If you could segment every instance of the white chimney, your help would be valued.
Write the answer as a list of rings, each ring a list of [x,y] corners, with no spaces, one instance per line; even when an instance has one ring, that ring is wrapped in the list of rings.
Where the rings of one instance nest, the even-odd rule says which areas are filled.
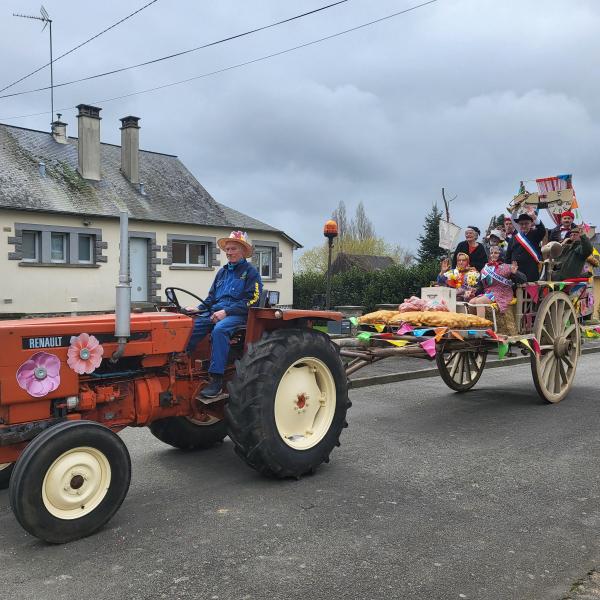
[[[66,144],[68,143],[66,131],[67,124],[61,121],[61,113],[57,113],[57,119],[51,123],[51,128],[53,139],[57,142],[62,144]]]
[[[120,119],[122,124],[121,131],[121,170],[125,177],[133,184],[140,184],[139,169],[139,127],[138,123],[140,118],[133,116],[128,116]]]
[[[77,106],[79,113],[77,116],[78,122],[78,170],[83,178],[98,181],[101,179],[100,160],[100,120],[99,113],[101,108],[83,104]]]

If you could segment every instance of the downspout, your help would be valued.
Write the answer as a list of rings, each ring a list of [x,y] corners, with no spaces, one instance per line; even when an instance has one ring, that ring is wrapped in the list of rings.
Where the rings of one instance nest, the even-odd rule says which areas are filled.
[[[115,330],[115,336],[118,342],[118,347],[110,359],[110,363],[116,363],[123,355],[130,333],[131,293],[131,289],[129,273],[129,245],[128,222],[128,211],[120,211],[120,255],[119,282],[116,289]]]

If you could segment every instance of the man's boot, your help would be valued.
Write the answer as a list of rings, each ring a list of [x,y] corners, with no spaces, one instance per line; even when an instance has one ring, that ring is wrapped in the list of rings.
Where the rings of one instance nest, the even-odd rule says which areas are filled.
[[[209,384],[202,390],[200,396],[204,398],[213,398],[219,395],[221,392],[223,384],[223,375],[221,374],[211,373],[211,380]]]

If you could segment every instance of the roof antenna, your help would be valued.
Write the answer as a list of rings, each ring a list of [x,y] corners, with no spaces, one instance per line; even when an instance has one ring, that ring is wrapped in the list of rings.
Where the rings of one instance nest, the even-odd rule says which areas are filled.
[[[53,54],[52,31],[52,20],[42,4],[40,11],[41,16],[36,16],[13,13],[13,16],[41,21],[44,23],[42,31],[49,25],[50,53],[50,81],[51,103],[51,115],[54,115],[53,83]]]

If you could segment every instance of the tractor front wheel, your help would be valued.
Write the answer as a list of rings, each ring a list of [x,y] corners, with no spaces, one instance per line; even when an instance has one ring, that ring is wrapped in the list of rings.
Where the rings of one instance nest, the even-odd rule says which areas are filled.
[[[176,448],[184,450],[207,449],[223,441],[227,434],[227,428],[224,421],[213,418],[203,421],[198,420],[187,417],[169,417],[152,422],[149,427],[152,434],[161,441]]]
[[[11,475],[14,468],[14,463],[4,463],[0,465],[0,489],[4,489],[8,488]]]
[[[325,334],[309,329],[281,329],[268,334],[251,346],[241,360],[236,363],[236,376],[229,385],[229,399],[226,409],[229,434],[235,445],[236,452],[251,466],[263,474],[279,478],[296,477],[313,472],[322,462],[328,462],[331,451],[338,445],[342,429],[347,426],[345,419],[349,405],[347,380],[338,349]]]
[[[131,465],[128,451],[122,440],[108,428],[92,421],[68,421],[47,429],[29,444],[16,462],[9,489],[11,507],[19,523],[31,534],[49,543],[65,543],[90,535],[104,525],[116,512],[122,503],[128,491],[131,473]]]

